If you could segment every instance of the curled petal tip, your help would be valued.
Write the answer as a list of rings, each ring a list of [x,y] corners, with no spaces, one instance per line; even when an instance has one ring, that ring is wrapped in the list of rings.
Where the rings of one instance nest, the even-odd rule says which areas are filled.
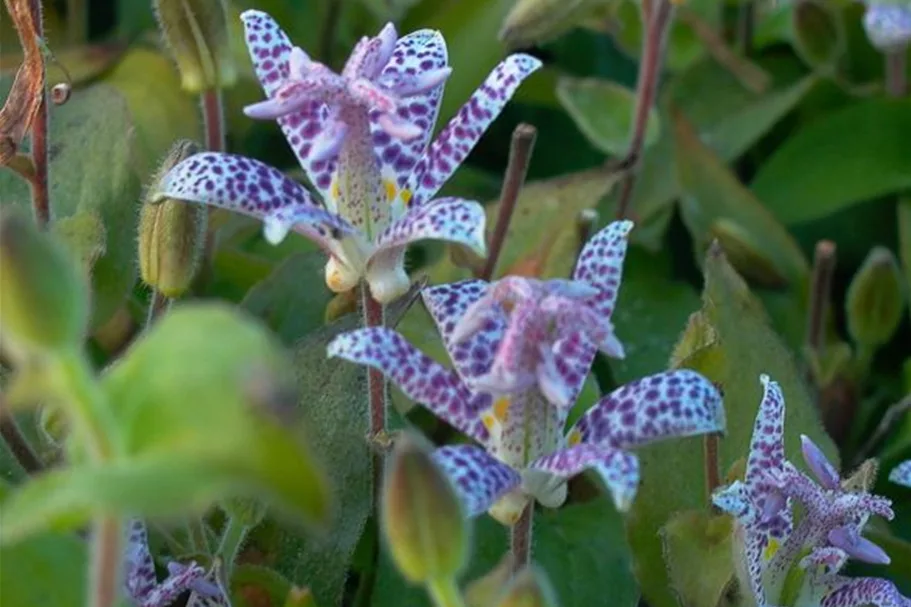
[[[415,139],[424,132],[420,127],[413,123],[400,119],[396,116],[389,114],[381,114],[377,120],[380,127],[390,136],[405,142]]]
[[[288,110],[281,104],[271,99],[262,101],[244,107],[243,112],[246,116],[253,119],[268,120],[273,120],[283,116]]]
[[[891,559],[881,547],[860,535],[855,526],[842,526],[829,531],[827,538],[832,545],[842,550],[854,559],[873,564],[885,565],[890,563]]]
[[[805,462],[821,485],[827,489],[831,490],[839,488],[841,480],[838,472],[818,446],[806,435],[801,435],[802,452]]]
[[[263,232],[264,238],[272,245],[280,244],[286,237],[292,228],[291,224],[273,217],[267,217],[264,219]]]

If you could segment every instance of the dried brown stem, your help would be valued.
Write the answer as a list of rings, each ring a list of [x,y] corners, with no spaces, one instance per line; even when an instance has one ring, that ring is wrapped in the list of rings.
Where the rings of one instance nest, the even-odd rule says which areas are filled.
[[[822,350],[824,343],[825,320],[831,293],[831,285],[836,263],[836,247],[832,241],[824,240],[817,243],[815,250],[810,290],[810,299],[808,311],[806,339],[806,344],[809,349],[818,353]]]
[[[647,123],[650,112],[654,104],[664,58],[665,45],[672,18],[674,6],[667,0],[656,0],[654,7],[652,0],[642,0],[642,15],[645,33],[643,39],[643,50],[637,82],[637,91],[632,139],[626,157],[620,164],[630,169],[623,180],[616,215],[619,220],[629,217],[629,207],[644,146]]]
[[[512,557],[511,562],[514,572],[518,572],[530,563],[533,528],[533,520],[534,508],[533,503],[529,502],[525,507],[517,522],[510,528],[510,553]]]
[[[0,435],[5,442],[10,452],[26,472],[31,475],[41,472],[45,467],[21,430],[13,414],[9,409],[4,396],[0,392]]]
[[[520,123],[513,132],[508,163],[504,177],[499,204],[499,211],[494,231],[489,244],[489,253],[479,277],[483,280],[488,281],[493,277],[498,259],[507,234],[512,215],[515,209],[519,194],[524,184],[537,133],[535,126],[524,123]]]

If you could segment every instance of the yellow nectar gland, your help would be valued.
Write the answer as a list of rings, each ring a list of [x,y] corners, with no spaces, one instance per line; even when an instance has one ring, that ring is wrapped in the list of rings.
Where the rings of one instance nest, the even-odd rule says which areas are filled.
[[[578,445],[581,441],[582,437],[581,432],[575,429],[570,433],[570,434],[567,440],[568,445],[571,447]]]
[[[770,561],[774,556],[777,552],[780,547],[780,543],[777,539],[773,538],[769,538],[769,541],[763,553],[763,559],[766,561]]]
[[[412,198],[412,192],[407,188],[399,190],[393,180],[383,180],[383,186],[387,202],[391,203],[395,200],[397,196],[400,196],[405,206],[408,205]]]

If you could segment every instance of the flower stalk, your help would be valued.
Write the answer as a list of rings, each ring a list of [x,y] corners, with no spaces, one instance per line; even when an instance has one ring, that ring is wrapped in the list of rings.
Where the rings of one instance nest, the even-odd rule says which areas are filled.
[[[250,527],[238,517],[234,516],[229,516],[226,522],[216,556],[221,559],[223,568],[223,574],[225,579],[229,579],[234,567],[237,558],[247,537]]]
[[[440,580],[435,580],[427,584],[428,592],[431,596],[436,607],[464,607],[465,603],[459,590],[452,578],[448,578]]]
[[[88,589],[89,596],[86,604],[91,607],[114,607],[119,596],[122,548],[123,544],[122,529],[122,522],[115,516],[102,516],[95,521],[91,542],[91,582]]]
[[[515,524],[510,529],[510,553],[512,557],[510,564],[512,565],[514,574],[518,572],[531,562],[531,548],[533,533],[534,505],[528,502]]]

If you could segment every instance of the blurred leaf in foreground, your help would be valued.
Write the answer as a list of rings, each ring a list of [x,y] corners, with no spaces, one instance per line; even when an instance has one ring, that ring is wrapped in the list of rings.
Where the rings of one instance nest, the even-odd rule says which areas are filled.
[[[684,607],[717,607],[727,586],[734,576],[734,564],[732,558],[732,542],[733,522],[729,516],[715,516],[699,511],[676,513],[662,530],[666,564],[673,588]]]

